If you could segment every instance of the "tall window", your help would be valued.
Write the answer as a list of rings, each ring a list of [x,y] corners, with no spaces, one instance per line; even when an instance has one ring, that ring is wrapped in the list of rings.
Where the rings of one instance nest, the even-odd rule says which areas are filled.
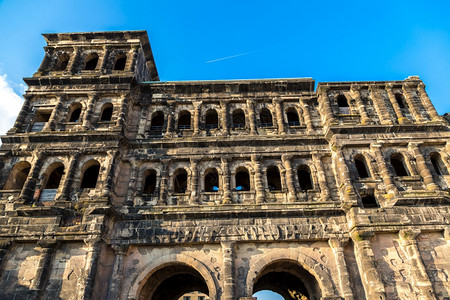
[[[100,168],[100,164],[95,161],[91,163],[92,165],[85,170],[83,174],[80,188],[95,188],[97,183]]]
[[[302,165],[303,166],[299,166],[297,170],[298,182],[299,180],[300,189],[304,191],[309,190],[313,188],[310,170],[308,166]]]
[[[77,103],[76,103],[72,105],[71,110],[70,116],[69,118],[69,122],[78,122],[80,118],[82,109],[81,104]]]
[[[288,126],[299,126],[300,124],[299,117],[295,108],[291,107],[286,110],[286,115],[288,123]]]
[[[58,189],[62,177],[64,173],[64,166],[60,164],[58,164],[54,170],[49,175],[45,186],[44,189]]]
[[[250,179],[248,171],[246,168],[239,168],[235,175],[236,190],[239,191],[249,191],[250,189]]]
[[[16,163],[10,172],[7,180],[4,186],[3,187],[4,190],[21,190],[27,178],[31,168],[31,165],[27,162],[23,161],[25,162],[22,162]]]
[[[262,108],[260,114],[260,123],[261,127],[268,127],[273,126],[272,115],[269,109],[265,108]]]
[[[214,109],[210,109],[206,112],[205,119],[205,127],[208,129],[213,129],[218,128],[218,115],[216,110]]]
[[[401,109],[405,109],[406,107],[406,105],[405,100],[403,95],[399,93],[396,93],[395,96],[396,101],[399,106]]]
[[[64,53],[63,53],[58,56],[55,66],[55,71],[62,71],[66,69],[70,58],[68,54]]]
[[[392,155],[390,159],[390,162],[393,168],[394,168],[395,176],[409,176],[409,173],[406,167],[403,155],[400,154],[400,153],[396,153]]]
[[[162,131],[164,123],[164,116],[163,112],[159,111],[153,113],[151,121],[151,130],[156,131]]]
[[[174,174],[173,182],[174,192],[175,193],[185,193],[187,189],[187,173],[185,169],[180,168],[179,170],[178,168]]]
[[[357,155],[354,160],[355,160],[355,165],[357,169],[359,177],[363,179],[366,178],[370,177],[368,168],[367,167],[365,158],[361,155]]]
[[[233,128],[244,128],[245,126],[245,114],[242,109],[237,109],[233,111],[232,118],[232,124]]]
[[[338,108],[339,106],[339,112],[342,114],[348,114],[350,113],[349,106],[347,99],[344,95],[339,95],[337,98]]]
[[[180,112],[178,120],[178,129],[190,129],[191,127],[191,115],[189,111],[188,111],[185,110]]]
[[[150,195],[154,193],[156,188],[156,171],[152,169],[148,170],[144,173],[144,181],[142,193],[148,195]]]
[[[266,173],[267,177],[268,189],[272,191],[279,191],[282,189],[281,180],[279,169],[278,167],[274,166],[269,166]]]
[[[85,61],[84,70],[95,70],[98,62],[99,58],[97,53],[92,53],[88,55],[87,54]]]
[[[110,103],[105,103],[102,108],[100,117],[100,121],[111,121],[113,110],[113,105]]]
[[[126,62],[126,58],[125,54],[121,53],[116,55],[113,70],[124,70],[125,68]]]
[[[204,182],[205,188],[205,192],[215,192],[219,191],[219,176],[217,170],[214,168],[210,168],[205,171]]]
[[[448,171],[439,153],[438,153],[435,152],[430,154],[430,159],[433,166],[434,170],[437,175],[449,175]]]

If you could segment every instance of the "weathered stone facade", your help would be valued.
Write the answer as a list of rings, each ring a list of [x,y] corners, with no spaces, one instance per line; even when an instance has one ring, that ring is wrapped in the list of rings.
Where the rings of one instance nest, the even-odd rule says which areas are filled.
[[[420,79],[413,76],[401,81],[319,83],[316,89],[314,79],[159,82],[146,31],[125,32],[46,34],[46,55],[38,71],[25,81],[29,86],[23,107],[13,127],[2,139],[0,154],[0,292],[3,299],[177,299],[187,292],[200,291],[215,299],[251,299],[255,292],[267,288],[289,299],[449,299],[450,237],[449,175],[450,157],[449,125],[435,110]]]

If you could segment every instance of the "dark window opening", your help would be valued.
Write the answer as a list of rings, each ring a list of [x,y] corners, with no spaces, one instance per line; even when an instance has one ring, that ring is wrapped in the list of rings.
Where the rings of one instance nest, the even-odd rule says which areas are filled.
[[[55,67],[55,71],[62,71],[66,69],[69,61],[69,55],[64,53],[64,54],[59,55],[57,59]]]
[[[161,131],[163,130],[164,120],[164,115],[161,111],[157,111],[152,115],[151,126],[151,130],[156,131]]]
[[[300,124],[299,117],[295,109],[291,108],[286,111],[286,115],[288,123],[288,126],[299,126]]]
[[[260,113],[260,121],[261,127],[268,127],[273,126],[272,115],[269,109],[265,108],[263,108]]]
[[[343,95],[339,95],[337,98],[337,102],[339,107],[349,107],[348,101],[347,100],[345,96]]]
[[[95,70],[99,59],[98,55],[96,53],[92,53],[94,54],[91,54],[86,57],[84,70]]]
[[[399,94],[395,94],[395,98],[400,108],[402,109],[406,108],[406,107],[403,95]]]
[[[181,113],[180,111],[178,122],[178,129],[190,129],[191,125],[191,116],[190,112],[186,111],[182,111]]]
[[[50,112],[45,112],[37,111],[35,116],[34,121],[31,127],[30,131],[33,132],[37,132],[42,131],[45,125],[45,123],[49,121],[51,114]]]
[[[313,188],[310,172],[309,168],[304,166],[298,169],[297,172],[300,188],[300,189],[304,191],[309,190]]]
[[[123,70],[125,69],[126,61],[126,56],[123,54],[118,54],[116,57],[114,67],[113,69],[116,70]]]
[[[174,180],[174,193],[185,193],[187,189],[187,174],[186,170],[182,169],[180,169],[175,173]]]
[[[280,173],[278,167],[274,166],[271,166],[267,168],[267,175],[268,189],[271,191],[278,191],[282,189]]]
[[[8,179],[5,184],[3,188],[5,190],[20,190],[22,189],[30,171],[31,167],[29,163],[27,162],[21,162],[16,164],[15,164],[10,173]]]
[[[372,195],[365,195],[364,197],[363,195],[361,199],[363,208],[378,208],[379,206],[374,196]]]
[[[82,182],[80,187],[83,188],[95,188],[97,183],[100,167],[100,165],[94,165],[85,170],[85,173],[84,171]]]
[[[81,108],[77,108],[73,110],[70,117],[69,122],[78,122],[81,114],[81,110],[82,110]]]
[[[396,176],[409,176],[409,174],[406,168],[404,163],[404,159],[402,155],[398,154],[393,154],[395,155],[391,156],[391,165],[393,166],[395,173]]]
[[[245,126],[245,113],[240,109],[235,109],[237,110],[233,111],[232,118],[232,124],[233,128],[244,128]]]
[[[208,129],[213,129],[218,128],[218,115],[215,109],[211,109],[206,112],[205,121],[205,127]]]
[[[448,171],[443,162],[441,156],[437,153],[433,153],[430,155],[430,159],[436,174],[439,175],[448,175]]]
[[[61,166],[57,168],[50,174],[50,175],[46,184],[45,189],[56,189],[59,187],[61,179],[64,173],[64,168],[65,167]]]
[[[205,191],[208,192],[215,192],[219,191],[219,177],[218,173],[216,169],[210,169],[205,172],[204,182],[205,184]]]
[[[237,172],[235,176],[236,186],[236,190],[239,191],[249,191],[250,189],[250,179],[248,171],[245,169]]]
[[[366,178],[370,177],[369,172],[366,165],[365,160],[362,156],[359,156],[355,158],[355,164],[360,178]]]
[[[106,107],[104,107],[101,114],[100,121],[110,121],[112,117],[113,109],[112,105],[105,104]]]
[[[154,193],[156,188],[156,171],[152,170],[151,170],[147,172],[147,173],[144,180],[144,185],[142,193],[148,195],[150,195]]]

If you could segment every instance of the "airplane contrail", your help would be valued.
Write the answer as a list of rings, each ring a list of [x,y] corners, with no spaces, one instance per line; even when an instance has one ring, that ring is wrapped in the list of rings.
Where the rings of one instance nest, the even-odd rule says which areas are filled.
[[[246,55],[256,52],[259,52],[257,51],[253,51],[251,52],[247,52],[239,54],[234,55],[221,58],[208,61],[205,63],[210,63],[219,61],[228,59],[232,58]]]

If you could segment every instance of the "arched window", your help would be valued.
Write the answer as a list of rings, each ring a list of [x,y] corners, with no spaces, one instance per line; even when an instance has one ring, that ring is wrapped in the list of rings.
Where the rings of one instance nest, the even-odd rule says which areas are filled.
[[[92,161],[94,162],[90,162],[91,166],[86,169],[83,174],[80,188],[95,188],[97,183],[100,168],[100,164],[96,161]]]
[[[126,61],[126,55],[122,53],[116,55],[113,70],[123,70],[125,69]]]
[[[214,109],[210,109],[206,112],[205,119],[205,127],[208,129],[213,129],[218,128],[218,115],[216,110]]]
[[[187,173],[185,169],[180,168],[179,170],[178,168],[174,174],[173,181],[174,193],[185,193],[187,189]]]
[[[433,166],[434,170],[437,175],[449,175],[448,171],[439,153],[438,153],[435,152],[430,154],[430,159]]]
[[[401,109],[405,109],[406,108],[404,96],[402,94],[398,93],[396,93],[395,96],[395,98],[398,104]]]
[[[310,170],[308,166],[303,165],[298,167],[297,172],[300,189],[304,191],[309,190],[313,188]]]
[[[367,167],[365,158],[361,155],[357,155],[354,159],[355,161],[355,165],[358,172],[359,177],[363,179],[363,178],[367,178],[370,177],[368,168]]]
[[[239,168],[235,175],[236,190],[239,191],[249,191],[250,189],[250,179],[248,171],[246,168]]]
[[[100,121],[111,121],[113,110],[113,106],[111,103],[107,103],[103,105],[100,118]]]
[[[215,192],[219,191],[219,176],[217,170],[214,168],[210,168],[205,171],[204,179],[205,191],[208,192]]]
[[[274,166],[269,166],[267,169],[266,175],[267,177],[268,189],[272,191],[278,191],[282,189],[281,180],[279,169],[278,167]]]
[[[27,162],[23,161],[23,162],[16,163],[10,172],[7,180],[4,186],[3,187],[4,190],[21,190],[27,178],[31,168],[31,165]]]
[[[286,110],[286,115],[288,123],[288,126],[299,126],[300,124],[299,118],[296,110],[294,109],[296,108],[291,107]]]
[[[87,54],[85,61],[84,70],[95,70],[98,62],[99,58],[97,53],[92,53],[88,55]]]
[[[395,176],[409,176],[409,173],[405,165],[404,157],[400,153],[396,153],[391,156],[390,161],[391,164],[394,169],[395,173]]]
[[[54,70],[57,71],[62,71],[66,69],[70,58],[69,54],[63,53],[59,55],[56,62]]]
[[[54,168],[51,172],[47,179],[44,189],[58,189],[62,177],[64,173],[64,167],[61,163],[57,163],[56,166],[51,167]]]
[[[178,129],[190,129],[191,125],[191,115],[189,111],[184,110],[179,113],[178,122]]]
[[[342,94],[337,97],[337,101],[339,109],[339,112],[342,114],[349,114],[349,105],[347,99],[344,95],[343,96]]]
[[[260,123],[261,127],[268,127],[273,126],[272,115],[269,109],[265,108],[262,108],[260,114]]]
[[[79,121],[82,109],[81,104],[77,103],[76,103],[72,105],[71,110],[70,116],[69,118],[69,122],[77,122]]]
[[[144,173],[144,180],[143,185],[142,194],[148,195],[152,195],[155,191],[156,187],[156,176],[157,174],[155,170],[151,169],[150,170],[146,170]]]
[[[164,123],[164,113],[160,111],[156,111],[158,112],[153,113],[151,121],[151,130],[156,131],[162,131]]]
[[[242,109],[237,109],[233,111],[232,118],[232,124],[233,128],[244,128],[245,126],[245,114]]]

